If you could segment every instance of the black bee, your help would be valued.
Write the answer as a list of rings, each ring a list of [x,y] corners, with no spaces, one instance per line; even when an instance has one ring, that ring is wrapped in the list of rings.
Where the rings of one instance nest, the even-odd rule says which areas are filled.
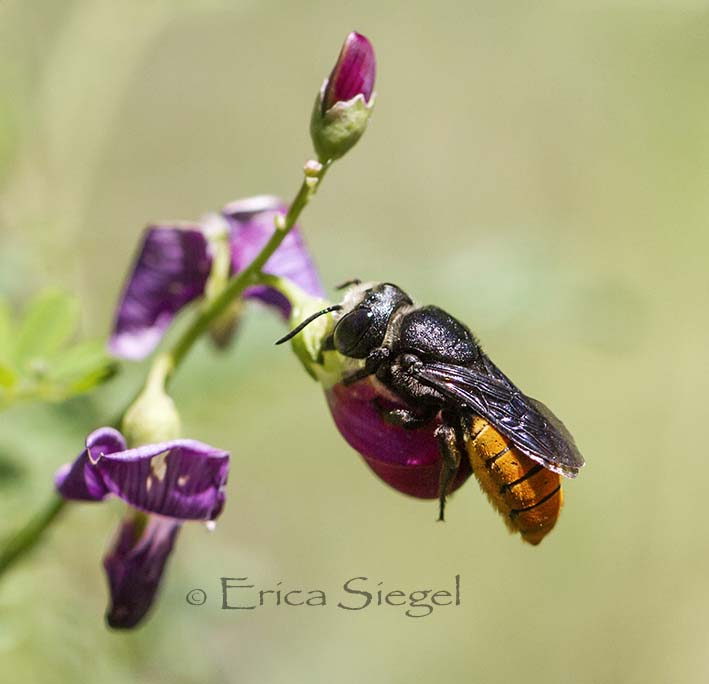
[[[421,428],[440,416],[441,424],[435,429],[442,459],[439,488],[440,498],[439,519],[443,519],[446,495],[457,471],[463,454],[467,455],[481,484],[493,503],[506,518],[510,528],[521,532],[526,541],[537,544],[555,523],[561,504],[561,475],[574,478],[585,463],[570,433],[544,404],[522,393],[482,350],[470,330],[447,312],[435,306],[416,306],[403,290],[391,283],[365,283],[355,280],[342,284],[348,289],[341,304],[332,306],[310,317],[278,342],[285,342],[319,316],[332,311],[338,312],[333,332],[323,343],[323,352],[335,350],[345,357],[360,361],[359,367],[342,380],[347,385],[373,375],[407,407],[383,412],[386,420],[411,429]]]

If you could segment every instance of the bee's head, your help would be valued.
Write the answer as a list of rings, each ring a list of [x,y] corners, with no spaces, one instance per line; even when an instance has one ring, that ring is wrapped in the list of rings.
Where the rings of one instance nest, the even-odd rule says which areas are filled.
[[[367,357],[369,353],[383,343],[389,322],[395,311],[403,305],[412,305],[411,299],[398,287],[390,283],[358,283],[349,286],[342,303],[342,308],[333,332],[334,345],[338,352],[350,358],[362,359]]]
[[[411,300],[399,287],[390,283],[363,283],[357,279],[343,284],[338,289],[348,288],[341,304],[329,306],[308,317],[286,335],[278,340],[275,344],[281,344],[291,339],[316,319],[328,313],[338,312],[332,336],[330,349],[334,348],[343,355],[355,359],[364,359],[376,348],[383,344],[391,317],[401,306],[413,304]]]

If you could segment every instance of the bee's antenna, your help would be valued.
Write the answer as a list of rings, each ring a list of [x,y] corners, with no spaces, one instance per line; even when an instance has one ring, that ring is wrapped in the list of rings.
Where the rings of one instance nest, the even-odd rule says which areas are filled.
[[[339,304],[332,305],[310,316],[284,336],[275,342],[277,346],[291,339],[300,332],[313,321],[319,317],[333,311],[340,311],[343,307]]]
[[[342,282],[336,285],[334,289],[339,291],[344,289],[353,285],[359,285],[363,282],[358,278],[354,278]]]

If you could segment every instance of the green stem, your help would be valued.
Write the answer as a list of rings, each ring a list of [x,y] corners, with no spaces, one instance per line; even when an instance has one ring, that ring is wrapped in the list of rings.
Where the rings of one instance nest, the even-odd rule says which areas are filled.
[[[204,306],[168,353],[171,363],[167,378],[168,382],[196,341],[208,330],[212,322],[220,316],[234,300],[238,298],[246,288],[259,282],[262,276],[262,269],[296,223],[301,213],[315,193],[331,162],[326,162],[315,176],[306,176],[286,215],[281,222],[276,221],[276,229],[263,249],[247,267],[229,281],[221,293]]]
[[[37,514],[20,530],[4,543],[0,552],[0,575],[8,569],[22,556],[34,548],[46,530],[57,517],[66,504],[66,500],[55,493],[44,509]]]
[[[309,163],[306,167],[306,176],[285,217],[278,216],[274,232],[262,250],[245,269],[229,280],[222,292],[213,299],[205,303],[171,349],[155,358],[147,379],[146,383],[168,382],[198,339],[208,330],[210,326],[246,288],[268,278],[261,270],[293,227],[319,186],[331,162],[320,165]],[[65,505],[66,500],[54,494],[47,506],[4,544],[0,551],[0,575],[24,555],[35,547]]]

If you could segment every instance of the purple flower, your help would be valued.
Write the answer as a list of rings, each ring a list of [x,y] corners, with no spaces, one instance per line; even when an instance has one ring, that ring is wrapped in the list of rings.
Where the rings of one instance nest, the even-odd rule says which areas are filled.
[[[111,598],[111,604],[106,615],[106,621],[110,627],[118,629],[127,629],[135,627],[148,612],[155,598],[169,555],[182,524],[173,520],[156,516],[149,516],[146,522],[143,518],[129,516],[122,522],[112,548],[105,558],[103,563],[108,579]]]
[[[340,432],[348,443],[361,454],[371,469],[390,486],[404,493],[418,498],[431,499],[438,498],[441,467],[441,458],[434,432],[439,422],[435,421],[421,429],[411,430],[389,423],[383,419],[375,401],[383,408],[403,407],[393,397],[386,395],[369,378],[348,386],[339,383],[326,390],[326,397],[334,420]],[[472,473],[468,460],[463,458],[458,472],[449,491],[454,491],[464,483]]]
[[[111,494],[128,503],[134,510],[122,524],[112,549],[104,560],[104,566],[108,575],[112,601],[106,620],[113,627],[133,627],[143,618],[154,601],[165,565],[182,522],[186,520],[213,521],[223,510],[229,466],[229,453],[194,440],[180,439],[127,450],[122,433],[106,426],[95,431],[87,437],[85,448],[73,463],[62,466],[54,478],[59,494],[70,500],[101,501]]]
[[[376,72],[376,63],[373,47],[367,38],[356,32],[351,32],[346,38],[337,61],[326,83],[322,100],[322,110],[323,114],[338,102],[346,102],[361,94],[364,98],[365,102],[369,103],[373,91]]]
[[[149,226],[119,302],[109,343],[110,350],[117,357],[136,360],[146,357],[154,350],[173,319],[183,307],[204,294],[212,266],[216,239],[226,231],[232,254],[232,276],[247,267],[274,231],[274,217],[288,209],[277,197],[261,196],[231,203],[218,215],[211,215],[199,224],[162,224]],[[320,296],[322,287],[297,227],[292,230],[266,265],[265,272],[275,275],[288,277],[308,293]],[[287,317],[291,308],[284,297],[271,288],[261,287],[248,289],[244,297],[258,299],[275,307],[282,316]]]

